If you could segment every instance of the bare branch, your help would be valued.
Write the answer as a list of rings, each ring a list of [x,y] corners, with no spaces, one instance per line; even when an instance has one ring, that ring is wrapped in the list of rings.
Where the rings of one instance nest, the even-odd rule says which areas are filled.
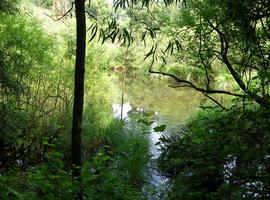
[[[223,62],[227,67],[234,79],[242,90],[244,91],[242,92],[247,92],[246,90],[246,86],[244,82],[242,80],[240,76],[235,70],[228,59],[227,55],[229,47],[229,43],[225,35],[219,28],[215,26],[209,21],[208,22],[210,27],[214,29],[216,31],[220,38],[221,52],[221,57]]]
[[[86,13],[92,18],[97,21],[97,19],[94,15],[89,12],[90,11],[85,10]]]
[[[71,4],[71,8],[59,18],[56,19],[46,13],[43,13],[50,18],[55,21],[58,21],[66,17],[73,9],[75,2],[72,2]]]
[[[203,93],[204,95],[205,96],[211,100],[224,110],[226,110],[226,108],[220,103],[215,99],[207,94],[205,93]]]
[[[149,73],[155,74],[159,74],[165,76],[171,77],[173,79],[178,83],[182,84],[183,85],[169,86],[174,88],[181,87],[187,87],[195,89],[197,91],[208,94],[225,94],[233,96],[242,97],[244,97],[245,96],[240,94],[229,92],[230,91],[218,90],[214,90],[206,89],[199,87],[195,85],[191,82],[186,80],[183,80],[172,74],[159,71],[153,71],[150,66],[149,71]]]
[[[207,68],[208,68],[208,67],[204,61],[203,57],[202,56],[202,31],[200,28],[200,36],[199,34],[200,39],[199,37],[200,42],[199,49],[199,53],[200,59],[204,67],[205,74],[207,79],[207,89],[209,89],[210,83],[211,80],[210,80]],[[201,16],[200,18],[200,26],[201,24]]]
[[[269,40],[270,38],[269,29],[268,32],[264,24],[262,19],[260,19],[260,20],[263,30],[267,36],[268,38]]]

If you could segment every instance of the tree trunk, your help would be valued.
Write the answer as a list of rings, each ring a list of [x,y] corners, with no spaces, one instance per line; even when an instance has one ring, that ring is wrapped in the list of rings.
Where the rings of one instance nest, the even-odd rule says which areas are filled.
[[[77,31],[76,52],[75,73],[74,96],[73,113],[72,130],[71,153],[72,164],[73,174],[74,177],[78,177],[80,174],[80,167],[82,163],[81,154],[81,142],[82,120],[83,112],[84,90],[84,85],[85,63],[86,39],[86,32],[85,9],[85,0],[75,0],[76,20]]]

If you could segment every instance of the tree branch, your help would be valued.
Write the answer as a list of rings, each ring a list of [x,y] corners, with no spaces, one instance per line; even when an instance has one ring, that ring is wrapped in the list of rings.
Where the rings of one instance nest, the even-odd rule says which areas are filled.
[[[46,13],[43,13],[50,18],[55,21],[58,21],[62,19],[68,15],[73,9],[75,2],[72,2],[71,4],[71,8],[59,18],[56,19]]]
[[[85,10],[86,13],[92,18],[97,21],[97,19],[94,15],[89,12],[90,11]]]
[[[226,110],[226,108],[220,103],[215,99],[207,94],[205,93],[203,93],[204,95],[205,96],[211,100],[224,110]]]
[[[242,97],[244,97],[245,96],[240,94],[229,92],[230,91],[218,90],[214,90],[206,89],[199,87],[198,87],[191,82],[189,81],[180,79],[176,76],[172,74],[164,72],[158,71],[153,71],[150,67],[149,69],[149,73],[155,74],[159,74],[165,76],[171,77],[173,79],[178,83],[181,83],[182,85],[173,86],[169,86],[173,88],[182,87],[187,87],[195,89],[197,91],[208,94],[225,94],[233,96]]]
[[[269,100],[265,98],[260,96],[253,92],[248,89],[238,73],[237,72],[233,67],[228,58],[227,55],[229,47],[229,43],[224,33],[216,27],[209,21],[208,22],[210,27],[214,29],[216,31],[220,38],[221,50],[221,55],[222,61],[230,72],[236,82],[242,90],[245,93],[253,100],[263,107],[268,108],[270,107],[270,102]]]
[[[208,22],[210,27],[214,29],[217,33],[219,35],[221,48],[221,57],[223,62],[227,67],[234,79],[242,90],[245,92],[246,92],[246,86],[245,84],[240,77],[240,76],[235,70],[229,61],[227,55],[229,47],[229,44],[227,39],[226,38],[226,37],[222,31],[217,28],[219,27],[214,26],[209,20]]]
[[[207,90],[209,89],[210,83],[211,80],[210,80],[207,68],[208,68],[208,67],[204,61],[202,54],[202,31],[200,28],[199,41],[200,39],[199,48],[199,56],[202,63],[204,67],[205,74],[207,79]],[[200,18],[200,26],[201,24],[201,16]]]
[[[263,30],[268,38],[269,40],[270,38],[269,29],[268,32],[264,24],[262,19],[260,19],[260,20]]]

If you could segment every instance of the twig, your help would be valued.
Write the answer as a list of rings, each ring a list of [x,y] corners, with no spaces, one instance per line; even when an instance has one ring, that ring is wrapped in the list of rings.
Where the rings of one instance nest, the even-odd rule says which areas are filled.
[[[211,100],[224,110],[226,110],[226,108],[220,103],[215,99],[207,94],[205,93],[203,93],[204,95],[205,96]]]
[[[89,12],[90,11],[85,10],[86,13],[91,17],[97,21],[97,19],[94,15]]]
[[[68,15],[73,9],[75,2],[72,2],[71,4],[71,8],[59,18],[56,19],[46,13],[43,13],[50,18],[55,21],[58,21],[62,19]]]
[[[202,31],[200,28],[200,40],[199,51],[199,55],[201,62],[203,65],[205,73],[207,80],[207,90],[209,89],[210,83],[211,80],[210,80],[207,68],[208,68],[207,64],[205,63],[202,55]],[[201,16],[200,18],[200,26],[201,24]]]
[[[267,30],[264,24],[262,19],[260,19],[260,20],[263,30],[267,36],[268,38],[269,39],[270,39],[270,35]]]

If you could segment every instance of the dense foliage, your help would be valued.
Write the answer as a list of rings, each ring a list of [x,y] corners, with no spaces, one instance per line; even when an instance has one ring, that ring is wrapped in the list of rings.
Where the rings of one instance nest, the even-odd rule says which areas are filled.
[[[144,56],[150,59],[149,72],[153,74],[157,74],[169,77],[176,81],[174,87],[190,87],[204,94],[209,97],[213,94],[225,94],[239,97],[253,101],[265,107],[269,107],[269,42],[269,20],[270,14],[268,1],[245,1],[237,2],[229,0],[223,1],[214,1],[210,0],[196,1],[191,0],[186,2],[184,6],[180,3],[174,4],[170,1],[159,2],[144,0],[141,9],[140,1],[132,1],[131,5],[121,0],[115,3],[117,8],[124,9],[125,13],[120,12],[120,16],[113,18],[116,22],[109,23],[107,28],[100,27],[100,37],[104,40],[108,39],[123,44],[126,40],[130,44],[133,40],[141,39],[145,46],[149,46],[149,51]],[[129,34],[126,36],[122,34],[122,30],[129,30]],[[97,33],[96,28],[92,35]],[[215,102],[220,105],[218,101]]]
[[[0,183],[0,199],[91,199],[95,200],[106,199],[118,200],[147,199],[224,200],[230,199],[249,200],[254,199],[265,200],[270,198],[270,125],[269,112],[270,102],[269,89],[270,79],[269,62],[270,50],[270,4],[268,0],[263,1],[203,0],[176,1],[134,0],[118,0],[113,3],[100,0],[92,1],[82,1],[86,6],[87,43],[86,47],[84,91],[83,121],[79,126],[82,130],[81,155],[83,162],[80,177],[72,176],[73,169],[70,146],[71,136],[72,106],[74,102],[74,69],[76,46],[74,3],[69,0],[42,0],[22,1],[0,0]],[[113,112],[112,106],[121,101],[122,113],[125,106],[129,104],[130,110],[125,111],[128,118],[119,120]],[[158,168],[150,150],[155,148],[152,139],[154,133],[162,137],[155,147],[161,147],[161,154],[158,160]],[[168,188],[153,184],[153,180],[160,170],[168,179]],[[185,123],[182,122],[193,111],[199,111]],[[202,110],[196,110],[196,106],[202,101]],[[202,97],[203,95],[214,102],[217,107]],[[172,88],[164,88],[168,83]],[[172,121],[166,122],[166,117]]]
[[[73,180],[70,171],[69,133],[70,127],[73,82],[72,78],[74,57],[74,34],[67,32],[60,22],[54,22],[63,28],[57,29],[47,26],[50,17],[44,23],[30,14],[34,15],[42,9],[28,2],[27,9],[12,13],[7,12],[8,4],[2,5],[6,13],[1,13],[0,32],[1,74],[0,78],[1,94],[0,110],[1,162],[0,195],[2,199],[74,199],[79,194],[89,199],[104,199],[107,195],[114,199],[144,199],[144,195],[139,190],[147,179],[146,168],[148,160],[148,150],[145,136],[138,132],[124,130],[124,123],[112,118],[110,106],[110,86],[107,82],[108,76],[105,70],[110,68],[109,62],[114,56],[109,52],[102,59],[98,58],[103,54],[105,48],[97,46],[88,47],[86,62],[88,69],[86,73],[85,114],[83,126],[83,160],[88,160],[83,167],[82,173],[84,178],[80,180]],[[47,6],[38,2],[37,5]],[[72,20],[66,22],[72,25]]]
[[[17,6],[19,1],[17,0],[12,1],[8,0],[2,0],[0,3],[0,13],[13,13],[18,11],[17,8]]]
[[[270,179],[268,171],[270,170],[270,163],[269,154],[270,150],[269,141],[269,111],[254,109],[243,110],[238,108],[227,111],[211,110],[213,111],[206,110],[189,122],[179,135],[174,135],[169,138],[163,137],[162,152],[159,163],[161,168],[168,176],[172,177],[171,188],[169,193],[167,199],[265,199],[269,198],[270,184]]]

